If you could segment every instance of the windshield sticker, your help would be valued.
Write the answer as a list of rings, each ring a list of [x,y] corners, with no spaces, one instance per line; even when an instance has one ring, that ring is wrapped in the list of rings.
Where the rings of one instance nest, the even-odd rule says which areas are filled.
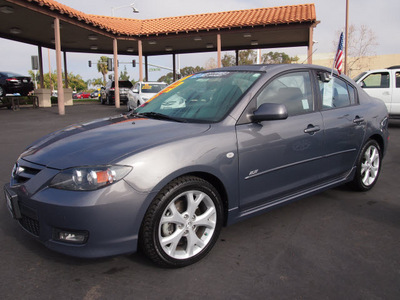
[[[230,73],[232,72],[210,72],[206,73],[202,73],[202,78],[215,78],[226,77],[232,74]]]
[[[167,93],[179,86],[187,79],[193,76],[194,75],[190,75],[188,76],[187,76],[173,83],[169,86],[167,87],[159,93],[159,95],[163,93]]]
[[[147,84],[146,84],[142,86],[142,90],[149,89],[153,88],[152,87],[151,85]]]

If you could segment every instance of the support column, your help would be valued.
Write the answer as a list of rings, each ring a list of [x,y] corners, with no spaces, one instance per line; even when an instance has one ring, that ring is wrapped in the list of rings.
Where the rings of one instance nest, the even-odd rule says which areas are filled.
[[[118,39],[114,38],[113,43],[114,61],[114,70],[115,94],[114,92],[115,98],[115,107],[118,108],[120,107],[120,102],[119,83],[118,64],[118,53],[117,40]]]
[[[66,52],[64,50],[63,54],[64,64],[64,78],[65,88],[68,88],[68,79],[67,64]]]
[[[308,50],[307,54],[308,62],[306,63],[311,64],[312,64],[313,46],[313,31],[314,27],[312,26],[310,26],[309,29],[309,37]]]
[[[40,88],[44,89],[44,77],[43,62],[42,47],[40,46],[38,46],[38,50],[39,64],[40,83]]]
[[[177,81],[176,80],[176,57],[174,53],[173,55],[173,82]]]
[[[148,57],[146,54],[145,59],[145,81],[149,81],[148,70]]]
[[[55,18],[54,21],[55,40],[56,56],[57,73],[58,103],[58,110],[60,115],[65,115],[64,96],[64,94],[62,76],[61,52],[60,24],[60,22],[59,18]]]
[[[138,47],[139,63],[139,81],[143,82],[143,56],[142,41],[140,40],[138,40]]]
[[[237,67],[239,64],[239,50],[235,50],[236,58],[236,63],[235,61]]]
[[[217,65],[219,68],[222,67],[221,56],[221,35],[219,34],[217,34]]]

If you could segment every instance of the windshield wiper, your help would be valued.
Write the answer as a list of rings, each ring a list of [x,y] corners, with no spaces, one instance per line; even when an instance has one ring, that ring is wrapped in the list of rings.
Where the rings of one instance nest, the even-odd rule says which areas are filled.
[[[173,117],[163,114],[155,112],[146,112],[142,113],[136,113],[132,115],[140,117],[143,116],[154,119],[165,120],[170,120],[172,121],[186,123],[187,121],[183,119]]]

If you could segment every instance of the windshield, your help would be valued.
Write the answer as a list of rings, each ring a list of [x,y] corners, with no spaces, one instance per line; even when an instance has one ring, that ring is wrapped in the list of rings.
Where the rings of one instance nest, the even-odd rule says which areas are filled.
[[[136,114],[152,113],[161,114],[176,119],[197,122],[217,122],[227,115],[243,95],[262,74],[258,72],[238,72],[224,71],[222,72],[207,72],[191,75],[173,83],[143,105],[136,109]]]
[[[143,83],[141,86],[141,92],[144,93],[157,93],[163,89],[168,85],[166,84],[161,84],[147,83]]]

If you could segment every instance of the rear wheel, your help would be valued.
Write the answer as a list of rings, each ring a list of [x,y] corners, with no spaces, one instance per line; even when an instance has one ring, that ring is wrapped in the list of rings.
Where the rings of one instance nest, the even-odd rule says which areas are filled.
[[[0,97],[6,96],[5,95],[5,91],[3,87],[1,85],[0,88]]]
[[[200,178],[191,176],[187,176],[176,179],[166,186],[156,197],[151,204],[146,214],[142,224],[140,241],[142,249],[148,257],[158,264],[169,267],[183,267],[194,263],[206,256],[216,242],[222,226],[222,209],[220,196],[215,188],[210,183]]]
[[[382,156],[380,147],[378,143],[374,140],[369,140],[363,147],[360,153],[357,163],[357,169],[356,174],[353,180],[352,184],[355,189],[361,191],[366,191],[371,189],[376,183],[378,179],[380,172],[381,164],[381,160]]]

